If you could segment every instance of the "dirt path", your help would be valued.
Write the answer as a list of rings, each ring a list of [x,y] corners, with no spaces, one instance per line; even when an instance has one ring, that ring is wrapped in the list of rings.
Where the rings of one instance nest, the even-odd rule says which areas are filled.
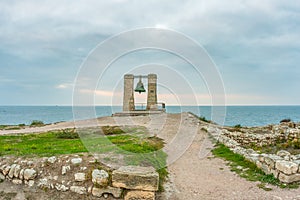
[[[110,117],[99,118],[98,120],[84,120],[75,125],[85,127],[99,125],[112,125],[116,124],[123,125],[135,125],[146,126],[153,134],[163,138],[166,142],[165,151],[169,154],[168,162],[170,163],[168,167],[170,174],[169,182],[165,186],[166,191],[158,199],[181,200],[230,199],[268,199],[273,200],[300,199],[300,189],[293,190],[283,189],[271,186],[272,191],[265,191],[257,187],[258,182],[250,182],[243,179],[231,172],[225,161],[213,157],[210,152],[213,145],[207,138],[205,132],[201,131],[201,125],[195,117],[187,113],[181,114],[169,114],[127,118],[123,117],[114,118]],[[30,128],[24,132],[37,132],[55,129],[70,128],[74,126],[74,122],[65,122],[39,128]],[[0,134],[17,133],[23,132],[25,130],[17,131],[0,131]],[[0,192],[5,190],[5,187],[0,187]]]

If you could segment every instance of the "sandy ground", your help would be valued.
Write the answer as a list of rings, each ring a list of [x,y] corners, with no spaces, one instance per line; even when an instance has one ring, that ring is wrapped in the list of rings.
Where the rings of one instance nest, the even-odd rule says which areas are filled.
[[[300,199],[300,189],[282,189],[272,186],[267,186],[272,188],[272,191],[265,191],[257,187],[258,182],[249,182],[233,173],[226,164],[226,162],[218,158],[213,158],[209,150],[214,146],[207,137],[205,132],[201,130],[202,124],[193,116],[187,113],[181,114],[166,114],[143,117],[105,117],[97,119],[80,121],[76,123],[76,127],[84,127],[102,125],[112,125],[116,124],[123,125],[137,125],[146,126],[152,134],[156,135],[164,139],[166,143],[165,150],[168,154],[168,169],[170,173],[168,182],[165,185],[165,192],[158,197],[158,199],[182,200],[186,199],[190,200],[215,199],[268,199],[273,200]],[[65,122],[38,128],[30,128],[22,130],[4,131],[0,131],[0,134],[16,134],[22,132],[28,133],[45,131],[55,129],[69,128],[74,127],[74,122]],[[12,199],[25,199],[23,194],[26,189],[23,190],[16,186],[5,182],[0,185],[0,195],[2,191],[18,192]],[[56,200],[64,197],[57,196]],[[3,195],[0,199],[5,199]]]

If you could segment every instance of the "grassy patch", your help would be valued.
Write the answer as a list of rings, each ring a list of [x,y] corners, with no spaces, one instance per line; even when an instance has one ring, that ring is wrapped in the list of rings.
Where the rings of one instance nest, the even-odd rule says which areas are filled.
[[[215,149],[212,150],[213,155],[224,159],[231,162],[230,163],[231,171],[232,171],[238,174],[242,177],[250,181],[260,181],[262,185],[259,185],[260,188],[268,190],[265,186],[266,183],[278,186],[282,188],[297,188],[299,184],[286,184],[280,183],[280,181],[272,175],[267,175],[253,163],[249,161],[248,161],[242,156],[238,154],[233,153],[229,148],[222,144],[217,144]]]
[[[106,128],[108,135],[99,134],[99,130],[90,129],[80,132],[80,136],[85,136],[79,139],[79,135],[75,129],[68,129],[56,131],[50,131],[45,133],[33,134],[11,135],[6,135],[0,136],[0,155],[32,156],[50,156],[64,154],[69,154],[86,152],[97,153],[116,153],[124,155],[126,164],[130,165],[149,166],[153,166],[160,175],[160,183],[159,187],[161,192],[163,189],[163,183],[167,176],[166,161],[167,155],[162,150],[164,143],[160,138],[154,137],[148,137],[144,134],[133,134],[141,129],[137,130],[135,126],[132,130],[127,126],[127,132],[122,132],[117,128]],[[110,159],[107,157],[106,161]],[[88,149],[85,148],[86,145]]]

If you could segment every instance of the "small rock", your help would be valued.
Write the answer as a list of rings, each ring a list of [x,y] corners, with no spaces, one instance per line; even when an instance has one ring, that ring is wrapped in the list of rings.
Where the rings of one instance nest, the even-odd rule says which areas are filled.
[[[79,194],[86,194],[86,188],[85,187],[77,186],[71,186],[70,189],[71,191]]]
[[[288,151],[282,150],[279,151],[275,154],[281,157],[290,156],[291,155]]]
[[[85,173],[76,173],[74,174],[75,178],[75,181],[82,182],[86,180],[86,176]]]
[[[43,188],[50,188],[50,184],[48,183],[48,179],[46,178],[42,178],[44,179],[40,179],[38,185],[36,186]]]
[[[92,181],[95,185],[96,186],[107,186],[108,182],[109,175],[105,170],[101,170],[95,169],[94,171],[93,169],[92,176]]]
[[[21,169],[20,173],[19,174],[19,179],[23,180],[24,178],[24,169]]]
[[[88,167],[80,167],[80,171],[85,171],[87,168]]]
[[[25,181],[25,184],[29,186],[29,187],[33,187],[35,182],[34,180],[28,180],[30,181]]]
[[[13,183],[17,185],[21,185],[22,184],[22,180],[17,179],[13,179],[12,182]]]
[[[0,182],[1,182],[5,180],[5,176],[1,173],[0,174]]]
[[[28,161],[27,164],[29,166],[33,166],[34,162],[32,161]]]
[[[58,184],[58,182],[55,186],[56,190],[65,192],[65,191],[69,190],[69,188],[62,184]]]
[[[65,175],[69,170],[70,172],[71,167],[69,166],[62,166],[62,175]]]
[[[9,178],[13,178],[16,165],[17,164],[12,164],[9,172],[8,175]]]
[[[47,160],[49,163],[54,164],[57,159],[55,156],[51,156],[53,157],[49,157]]]
[[[37,176],[37,172],[33,169],[25,169],[24,171],[24,175],[23,175],[25,180],[32,180]]]
[[[20,165],[16,165],[14,172],[14,177],[17,178],[19,177],[20,169],[21,171],[21,166]]]
[[[71,163],[75,165],[75,164],[79,164],[82,163],[82,158],[73,158],[72,160],[71,158]]]

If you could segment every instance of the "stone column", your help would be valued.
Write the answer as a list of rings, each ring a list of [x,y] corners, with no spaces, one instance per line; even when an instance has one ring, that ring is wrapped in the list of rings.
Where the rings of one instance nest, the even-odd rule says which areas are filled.
[[[134,102],[134,91],[133,86],[134,88],[134,75],[130,74],[125,74],[124,77],[124,87],[123,104],[123,111],[133,111],[135,109]]]
[[[148,74],[148,88],[147,105],[147,110],[157,110],[158,106],[157,108],[157,75],[155,74]]]

